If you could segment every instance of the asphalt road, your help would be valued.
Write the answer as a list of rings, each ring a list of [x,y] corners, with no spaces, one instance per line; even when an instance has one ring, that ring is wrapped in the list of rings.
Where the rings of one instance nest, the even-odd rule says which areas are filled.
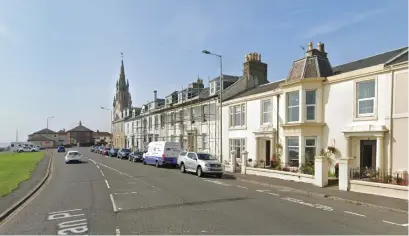
[[[275,189],[271,189],[233,179],[199,178],[191,174],[183,174],[176,169],[157,168],[114,158],[110,158],[89,152],[86,148],[79,149],[87,158],[87,163],[65,165],[62,154],[53,155],[53,170],[51,178],[43,189],[21,209],[0,225],[0,235],[7,234],[125,234],[287,234],[408,234],[407,215],[368,207],[354,205],[340,201],[328,200]]]

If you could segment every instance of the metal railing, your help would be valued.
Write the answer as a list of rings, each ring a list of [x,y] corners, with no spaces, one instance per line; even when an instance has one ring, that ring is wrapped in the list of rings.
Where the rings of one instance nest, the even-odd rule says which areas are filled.
[[[353,168],[355,169],[350,169],[350,179],[353,180],[357,180],[373,182],[398,185],[407,186],[408,186],[408,173],[406,172],[393,172],[379,171],[379,169],[369,168]]]

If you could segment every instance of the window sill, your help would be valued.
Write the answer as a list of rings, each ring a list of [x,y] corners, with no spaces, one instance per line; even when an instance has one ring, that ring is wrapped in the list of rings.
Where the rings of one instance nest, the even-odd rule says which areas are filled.
[[[245,126],[238,126],[236,127],[229,127],[229,131],[240,130],[245,130],[248,128]]]
[[[378,120],[378,119],[377,115],[372,115],[368,116],[362,116],[354,117],[353,121],[374,121]]]

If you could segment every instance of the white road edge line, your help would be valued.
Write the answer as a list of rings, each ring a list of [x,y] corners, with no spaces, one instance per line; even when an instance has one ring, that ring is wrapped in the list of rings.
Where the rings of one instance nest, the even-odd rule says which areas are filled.
[[[248,188],[243,186],[237,185],[237,187],[245,189],[249,189]]]
[[[77,211],[83,210],[81,209],[74,209],[70,210],[66,210],[54,212],[47,213],[50,214],[55,214],[68,212]]]
[[[112,194],[110,194],[110,198],[112,203],[114,212],[117,212],[117,208]]]
[[[105,177],[104,172],[103,174],[102,170],[100,170],[101,175],[104,177]]]
[[[348,211],[344,211],[345,213],[355,215],[362,217],[367,217],[364,215],[360,214]]]
[[[107,180],[105,178],[105,182],[109,190],[110,186]]]
[[[406,227],[408,227],[408,224],[400,224],[388,221],[383,220],[384,223],[388,223],[389,224],[401,226]]]
[[[116,228],[116,235],[120,235],[120,229],[118,228]]]

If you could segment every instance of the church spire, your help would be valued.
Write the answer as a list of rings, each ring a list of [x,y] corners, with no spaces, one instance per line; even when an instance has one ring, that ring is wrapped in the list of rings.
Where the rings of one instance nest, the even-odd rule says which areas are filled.
[[[124,87],[126,86],[125,73],[123,59],[123,54],[121,51],[121,58],[122,56],[121,65],[120,72],[119,83],[119,87]]]

